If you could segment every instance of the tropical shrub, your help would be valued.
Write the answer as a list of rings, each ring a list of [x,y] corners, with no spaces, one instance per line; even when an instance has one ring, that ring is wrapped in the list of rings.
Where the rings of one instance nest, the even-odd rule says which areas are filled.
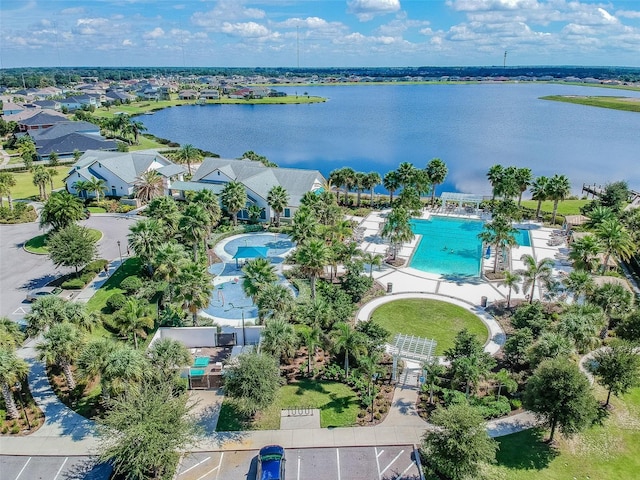
[[[135,276],[128,276],[121,282],[120,287],[124,290],[129,294],[132,294],[139,290],[143,285],[142,281],[139,277]]]
[[[98,259],[91,262],[84,267],[83,272],[88,272],[101,273],[109,262],[105,259]]]
[[[75,290],[82,289],[86,285],[85,281],[81,278],[72,278],[62,283],[61,287],[64,289],[71,290]]]
[[[106,305],[110,312],[115,312],[119,310],[124,306],[128,299],[121,293],[114,293],[106,300]]]

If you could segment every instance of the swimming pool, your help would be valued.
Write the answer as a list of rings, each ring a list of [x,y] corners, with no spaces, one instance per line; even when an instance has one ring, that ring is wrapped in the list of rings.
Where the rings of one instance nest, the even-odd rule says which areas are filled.
[[[429,220],[416,219],[411,221],[413,232],[422,237],[415,250],[410,262],[409,266],[426,272],[449,276],[478,277],[480,273],[482,250],[482,242],[478,239],[478,235],[483,229],[484,221],[450,217],[432,216]],[[516,234],[516,241],[521,246],[531,246],[529,230],[518,230]]]

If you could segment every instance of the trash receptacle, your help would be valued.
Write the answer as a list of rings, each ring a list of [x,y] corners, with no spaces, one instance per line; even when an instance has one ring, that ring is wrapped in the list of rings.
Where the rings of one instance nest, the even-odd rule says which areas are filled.
[[[388,282],[387,285],[387,293],[392,293],[393,288],[393,284],[392,282]]]
[[[487,298],[486,296],[482,296],[481,299],[481,307],[485,308],[487,305]]]

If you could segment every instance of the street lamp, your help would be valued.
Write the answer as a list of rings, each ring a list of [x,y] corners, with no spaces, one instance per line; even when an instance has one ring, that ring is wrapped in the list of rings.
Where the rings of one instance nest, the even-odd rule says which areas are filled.
[[[117,244],[119,252],[120,259],[121,261],[121,266],[123,263],[123,261],[121,249],[121,243],[119,239],[117,242]]]
[[[18,398],[25,416],[26,421],[28,426],[28,429],[31,430],[31,426],[29,421],[27,412],[24,405],[22,398],[21,389],[22,391],[22,385],[20,382],[16,382],[14,386],[18,394]]]

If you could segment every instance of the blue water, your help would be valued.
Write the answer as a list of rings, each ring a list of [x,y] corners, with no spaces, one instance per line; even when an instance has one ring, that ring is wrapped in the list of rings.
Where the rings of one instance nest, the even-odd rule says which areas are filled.
[[[433,216],[428,220],[411,220],[413,232],[422,236],[411,259],[409,266],[426,272],[455,277],[478,277],[480,273],[482,250],[482,242],[478,239],[478,235],[483,229],[484,221],[449,217]],[[531,246],[529,231],[518,229],[514,235],[519,246]]]
[[[619,95],[640,97],[640,92],[605,90],[569,85],[528,83],[524,84],[448,85],[387,85],[292,87],[277,87],[291,94],[305,92],[328,98],[326,103],[299,105],[197,105],[166,109],[149,116],[138,117],[152,134],[184,144],[190,143],[228,158],[235,158],[250,149],[283,166],[319,169],[325,175],[335,168],[350,166],[356,170],[386,173],[406,160],[422,168],[433,157],[441,157],[449,167],[449,175],[438,191],[456,191],[470,193],[491,194],[485,173],[494,163],[532,168],[534,175],[566,174],[572,182],[574,191],[579,193],[582,183],[603,183],[624,179],[635,189],[640,189],[640,170],[637,165],[640,148],[640,114],[613,110],[540,100],[540,96],[557,94],[578,95]]]

